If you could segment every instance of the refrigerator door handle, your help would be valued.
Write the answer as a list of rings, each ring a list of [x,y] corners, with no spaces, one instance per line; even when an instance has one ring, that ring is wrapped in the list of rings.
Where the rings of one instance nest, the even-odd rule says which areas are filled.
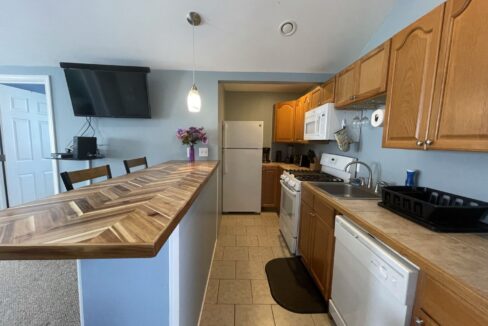
[[[224,175],[228,173],[228,166],[227,159],[225,157],[225,151],[223,151],[222,156],[222,158],[224,162],[224,168],[223,173]]]

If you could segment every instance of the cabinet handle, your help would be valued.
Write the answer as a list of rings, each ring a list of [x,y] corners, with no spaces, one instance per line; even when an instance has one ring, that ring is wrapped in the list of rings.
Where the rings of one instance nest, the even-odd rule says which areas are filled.
[[[432,145],[434,141],[430,139],[427,139],[425,143],[427,143],[425,144],[429,146]]]
[[[422,318],[416,317],[415,322],[416,325],[421,326],[425,324],[424,321],[425,320],[420,319]]]
[[[420,140],[417,140],[416,144],[419,148],[420,147],[424,145],[424,142]]]

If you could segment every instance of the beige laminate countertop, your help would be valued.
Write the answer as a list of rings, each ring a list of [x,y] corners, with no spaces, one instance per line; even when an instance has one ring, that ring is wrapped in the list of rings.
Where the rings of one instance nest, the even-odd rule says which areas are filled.
[[[286,163],[282,162],[271,162],[267,163],[263,163],[263,166],[275,166],[283,168],[285,170],[298,170],[311,171],[311,169],[306,167],[301,167],[295,164]]]
[[[155,256],[183,217],[217,167],[219,161],[200,161],[193,163],[178,161],[171,161],[139,171],[20,206],[0,211],[0,259],[62,259],[150,257]]]
[[[446,233],[439,233],[431,231],[377,205],[378,200],[353,200],[334,197],[325,193],[309,183],[305,183],[305,187],[324,199],[339,212],[363,228],[368,232],[407,258],[425,272],[488,314],[488,234]]]

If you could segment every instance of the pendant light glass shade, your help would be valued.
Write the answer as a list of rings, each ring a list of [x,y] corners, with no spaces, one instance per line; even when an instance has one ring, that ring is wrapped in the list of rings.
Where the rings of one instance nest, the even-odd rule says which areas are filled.
[[[190,112],[200,112],[201,106],[201,98],[198,90],[195,84],[194,84],[188,94],[187,101],[187,105],[189,113]]]

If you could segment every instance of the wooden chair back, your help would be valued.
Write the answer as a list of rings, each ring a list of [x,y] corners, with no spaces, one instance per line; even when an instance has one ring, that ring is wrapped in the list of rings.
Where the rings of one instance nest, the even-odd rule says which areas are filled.
[[[94,179],[106,176],[108,180],[112,178],[111,170],[109,165],[93,168],[80,170],[76,171],[66,172],[61,173],[61,177],[65,186],[67,191],[73,190],[73,184]]]
[[[127,160],[123,160],[127,175],[131,173],[131,168],[139,166],[145,166],[145,168],[148,168],[148,165],[146,157],[140,157],[142,158],[138,158]]]

